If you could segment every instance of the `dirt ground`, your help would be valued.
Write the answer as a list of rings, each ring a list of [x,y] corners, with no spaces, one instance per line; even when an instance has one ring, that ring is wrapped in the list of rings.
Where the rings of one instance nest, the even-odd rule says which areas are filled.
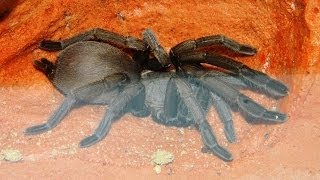
[[[205,179],[320,179],[320,121],[319,98],[320,78],[319,72],[320,38],[320,6],[318,1],[263,1],[245,0],[240,2],[232,0],[195,2],[190,0],[180,2],[168,0],[164,1],[105,1],[101,0],[67,1],[33,0],[29,1],[18,1],[16,6],[0,23],[0,179],[80,179]],[[232,144],[227,142],[218,118],[213,108],[208,112],[208,120],[216,134],[220,143],[232,153],[234,158],[233,162],[224,162],[213,155],[201,152],[202,145],[200,136],[194,128],[174,128],[156,124],[150,117],[140,118],[126,115],[114,123],[110,132],[101,143],[85,149],[78,148],[78,143],[93,131],[105,111],[105,107],[97,106],[86,106],[72,111],[58,127],[48,133],[32,136],[25,136],[23,132],[25,128],[45,121],[61,102],[63,98],[40,72],[35,70],[32,65],[32,60],[46,57],[51,60],[55,60],[56,53],[50,53],[39,50],[37,46],[42,39],[62,39],[94,27],[100,27],[126,35],[139,37],[144,28],[151,27],[157,34],[159,39],[167,49],[184,40],[214,34],[224,34],[240,42],[250,44],[258,48],[258,55],[251,57],[233,57],[254,68],[265,72],[287,84],[290,88],[290,95],[280,100],[273,100],[263,95],[244,92],[268,108],[276,108],[288,114],[289,118],[286,123],[275,125],[249,125],[238,113],[234,113],[234,120],[237,138],[237,142]],[[157,174],[151,161],[151,155],[158,150],[165,150],[175,155],[172,163],[161,166],[161,173]],[[5,150],[15,150],[21,154],[15,163],[6,156]]]

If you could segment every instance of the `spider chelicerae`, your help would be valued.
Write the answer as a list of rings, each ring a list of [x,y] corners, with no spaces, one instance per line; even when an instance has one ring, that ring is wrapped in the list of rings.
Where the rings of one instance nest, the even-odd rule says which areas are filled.
[[[92,135],[80,141],[80,147],[88,147],[102,140],[107,134],[111,127],[112,122],[121,118],[124,114],[129,112],[136,116],[143,117],[151,115],[154,121],[166,125],[180,127],[195,126],[201,135],[205,149],[213,153],[223,160],[229,161],[233,159],[231,154],[224,148],[219,145],[206,117],[209,108],[214,105],[224,127],[224,132],[229,142],[235,142],[236,138],[231,111],[239,111],[250,122],[280,123],[286,121],[287,116],[280,112],[268,110],[240,92],[239,89],[250,89],[277,99],[286,96],[289,89],[282,83],[261,72],[252,69],[240,62],[213,52],[208,47],[221,47],[240,55],[251,56],[257,53],[255,48],[237,42],[222,35],[217,35],[202,37],[198,39],[184,41],[175,46],[167,53],[160,44],[152,30],[148,29],[144,30],[141,39],[129,36],[123,36],[116,33],[96,28],[62,41],[43,40],[40,44],[41,49],[49,51],[61,51],[55,64],[44,58],[34,61],[34,66],[45,74],[52,83],[66,98],[46,123],[26,128],[25,134],[37,134],[45,132],[57,126],[61,121],[73,108],[88,104],[109,105],[99,125]],[[203,66],[204,63],[219,67],[218,69],[210,69]]]

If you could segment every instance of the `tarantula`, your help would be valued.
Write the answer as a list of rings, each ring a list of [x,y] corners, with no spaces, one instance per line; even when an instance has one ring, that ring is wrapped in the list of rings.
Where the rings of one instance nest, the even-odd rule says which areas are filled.
[[[159,123],[179,127],[196,126],[201,135],[205,148],[227,162],[232,160],[232,155],[224,148],[219,145],[206,118],[207,111],[213,104],[224,126],[224,131],[228,141],[232,142],[236,140],[231,111],[240,111],[246,119],[252,122],[259,122],[259,121],[279,123],[286,121],[287,116],[280,112],[268,110],[237,90],[245,88],[264,93],[275,98],[280,98],[288,95],[288,89],[285,85],[263,73],[252,69],[241,63],[227,57],[219,55],[205,49],[206,47],[217,46],[223,47],[241,55],[246,55],[250,56],[256,54],[256,48],[241,44],[222,35],[208,36],[193,40],[187,40],[173,47],[168,54],[160,44],[152,31],[148,28],[142,33],[143,39],[127,37],[101,29],[94,29],[65,40],[59,41],[43,40],[40,44],[41,49],[51,51],[62,50],[58,56],[57,61],[54,63],[44,58],[34,61],[34,66],[45,74],[53,84],[66,98],[46,123],[26,128],[25,134],[39,134],[54,128],[73,108],[89,104],[108,105],[108,108],[95,132],[80,142],[80,147],[88,147],[102,140],[107,134],[110,129],[112,122],[118,119],[128,112],[140,117],[151,115],[154,120]],[[221,68],[217,70],[210,70],[204,67],[203,62]]]

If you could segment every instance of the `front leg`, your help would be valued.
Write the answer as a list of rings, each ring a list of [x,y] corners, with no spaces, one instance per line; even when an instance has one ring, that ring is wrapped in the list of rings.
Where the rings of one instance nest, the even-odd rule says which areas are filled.
[[[243,82],[240,77],[232,73],[228,73],[226,72],[209,70],[203,67],[201,64],[197,63],[194,63],[190,64],[183,64],[181,67],[182,70],[191,76],[192,79],[194,76],[203,77],[203,76],[210,77],[218,78],[218,79],[227,83],[233,86],[234,87],[242,89],[247,89],[249,88],[248,85]]]
[[[127,48],[139,51],[146,51],[147,49],[147,45],[141,40],[134,37],[128,36],[127,37],[113,32],[98,28],[93,29],[80,34],[74,36],[74,37],[60,41],[43,40],[40,44],[40,49],[46,50],[49,51],[56,51],[64,49],[72,44],[82,41],[99,41],[107,43],[112,44],[120,48]]]
[[[204,93],[206,94],[205,98],[208,99],[208,96],[211,96],[212,101],[211,101],[214,106],[219,117],[224,126],[224,131],[225,135],[229,142],[231,142],[231,143],[236,141],[236,137],[232,118],[231,109],[227,102],[220,97],[215,93],[211,91],[210,93]],[[182,66],[183,71],[187,73],[187,74],[191,80],[191,81],[198,82],[197,85],[202,87],[202,86],[196,78],[200,79],[207,78],[217,78],[232,85],[239,87],[246,87],[241,81],[227,74],[221,72],[215,71],[208,71],[204,69],[201,65],[199,66],[196,64],[190,64]],[[202,98],[197,97],[198,101]],[[207,92],[209,90],[205,88]]]
[[[287,119],[287,115],[276,111],[270,111],[265,108],[250,98],[241,93],[236,89],[231,86],[230,86],[224,82],[212,77],[204,77],[199,80],[203,85],[216,94],[220,97],[224,99],[231,107],[235,108],[239,108],[240,112],[245,116],[247,120],[251,122],[255,121],[256,122],[260,120],[264,120],[265,122],[274,123],[280,123],[285,122]]]
[[[249,45],[241,44],[225,36],[221,35],[213,35],[211,36],[207,36],[203,37],[193,40],[187,40],[180,43],[172,48],[171,51],[172,55],[177,56],[184,54],[186,52],[195,51],[201,48],[205,47],[209,47],[214,45],[218,45],[224,47],[225,47],[233,51],[242,55],[252,55],[256,54],[257,50]]]
[[[202,138],[202,140],[206,148],[210,149],[210,151],[214,152],[218,157],[226,161],[230,161],[234,159],[233,158],[231,154],[225,149],[219,145],[215,136],[212,131],[212,129],[206,119],[205,113],[201,107],[201,105],[199,104],[194,96],[191,88],[184,79],[178,78],[173,78],[171,79],[176,85],[179,93],[182,100],[185,104],[193,116],[195,124],[197,125]]]
[[[279,98],[283,97],[287,95],[289,90],[283,83],[270,77],[266,74],[255,70],[247,66],[242,63],[229,58],[211,53],[201,52],[191,52],[180,56],[178,60],[180,64],[191,63],[207,63],[215,66],[220,67],[228,71],[233,73],[241,78],[243,82],[253,89],[267,94],[275,98]]]

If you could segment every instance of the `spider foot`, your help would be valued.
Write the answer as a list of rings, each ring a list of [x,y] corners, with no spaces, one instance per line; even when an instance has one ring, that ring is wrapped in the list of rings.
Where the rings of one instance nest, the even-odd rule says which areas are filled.
[[[287,119],[287,115],[276,111],[270,111],[266,109],[262,106],[255,102],[247,96],[241,95],[239,97],[239,104],[240,110],[244,115],[248,121],[253,122],[258,119],[264,120],[271,123],[281,123],[286,121]]]
[[[281,122],[285,122],[287,119],[287,115],[286,115],[282,113],[271,111],[266,111],[263,115],[263,119],[270,121]]]
[[[233,159],[232,154],[230,153],[225,149],[218,145],[211,147],[206,146],[202,147],[201,152],[206,153],[213,153],[219,157],[220,158],[226,161],[232,161]]]
[[[39,46],[40,49],[48,51],[58,51],[63,49],[61,43],[62,42],[48,40],[45,40],[41,41],[41,42]]]
[[[261,115],[259,116],[253,115],[247,112],[242,112],[243,115],[248,122],[253,124],[257,124],[261,123],[265,124],[282,123],[286,121],[287,120],[287,116],[284,114],[278,112],[270,111],[266,111]]]
[[[27,128],[24,133],[27,135],[32,135],[39,134],[49,131],[51,128],[47,125],[49,124],[45,123],[43,124],[37,125]]]
[[[42,70],[43,69],[47,69],[48,66],[54,66],[54,64],[45,58],[41,58],[40,60],[34,60],[33,63],[35,67]]]
[[[239,48],[238,52],[245,55],[251,55],[251,56],[256,54],[257,53],[257,49],[252,47],[248,45],[241,45]]]
[[[131,110],[132,115],[136,116],[137,117],[146,117],[150,115],[150,109],[149,111],[146,107],[144,108],[143,109],[138,111],[139,110]]]
[[[230,123],[225,123],[224,125],[224,129],[225,135],[227,139],[230,143],[232,143],[236,142],[236,139],[235,130],[232,122],[228,122]]]
[[[92,135],[87,137],[80,141],[82,142],[79,143],[79,147],[81,148],[85,148],[93,145],[97,143],[103,139],[101,138],[95,134]]]
[[[269,94],[272,94],[274,97],[279,98],[277,97],[282,97],[287,95],[289,90],[287,86],[286,86],[282,83],[276,80],[272,79],[266,84],[267,89],[269,90]]]
[[[206,121],[201,124],[200,125],[198,128],[202,137],[202,139],[204,143],[205,149],[208,149],[210,153],[211,152],[213,153],[221,159],[225,161],[232,161],[233,159],[232,154],[228,152],[229,151],[225,149],[219,145],[216,138],[213,133],[209,124]]]
[[[287,86],[280,82],[280,81],[273,79],[266,74],[263,73],[252,69],[245,65],[240,69],[240,73],[244,82],[248,84],[252,88],[261,90],[271,96],[277,99],[288,95],[289,90]]]
[[[49,79],[53,79],[55,72],[56,67],[54,63],[51,62],[45,58],[41,58],[40,60],[34,60],[33,62],[33,66],[34,64],[35,68],[43,72]]]

